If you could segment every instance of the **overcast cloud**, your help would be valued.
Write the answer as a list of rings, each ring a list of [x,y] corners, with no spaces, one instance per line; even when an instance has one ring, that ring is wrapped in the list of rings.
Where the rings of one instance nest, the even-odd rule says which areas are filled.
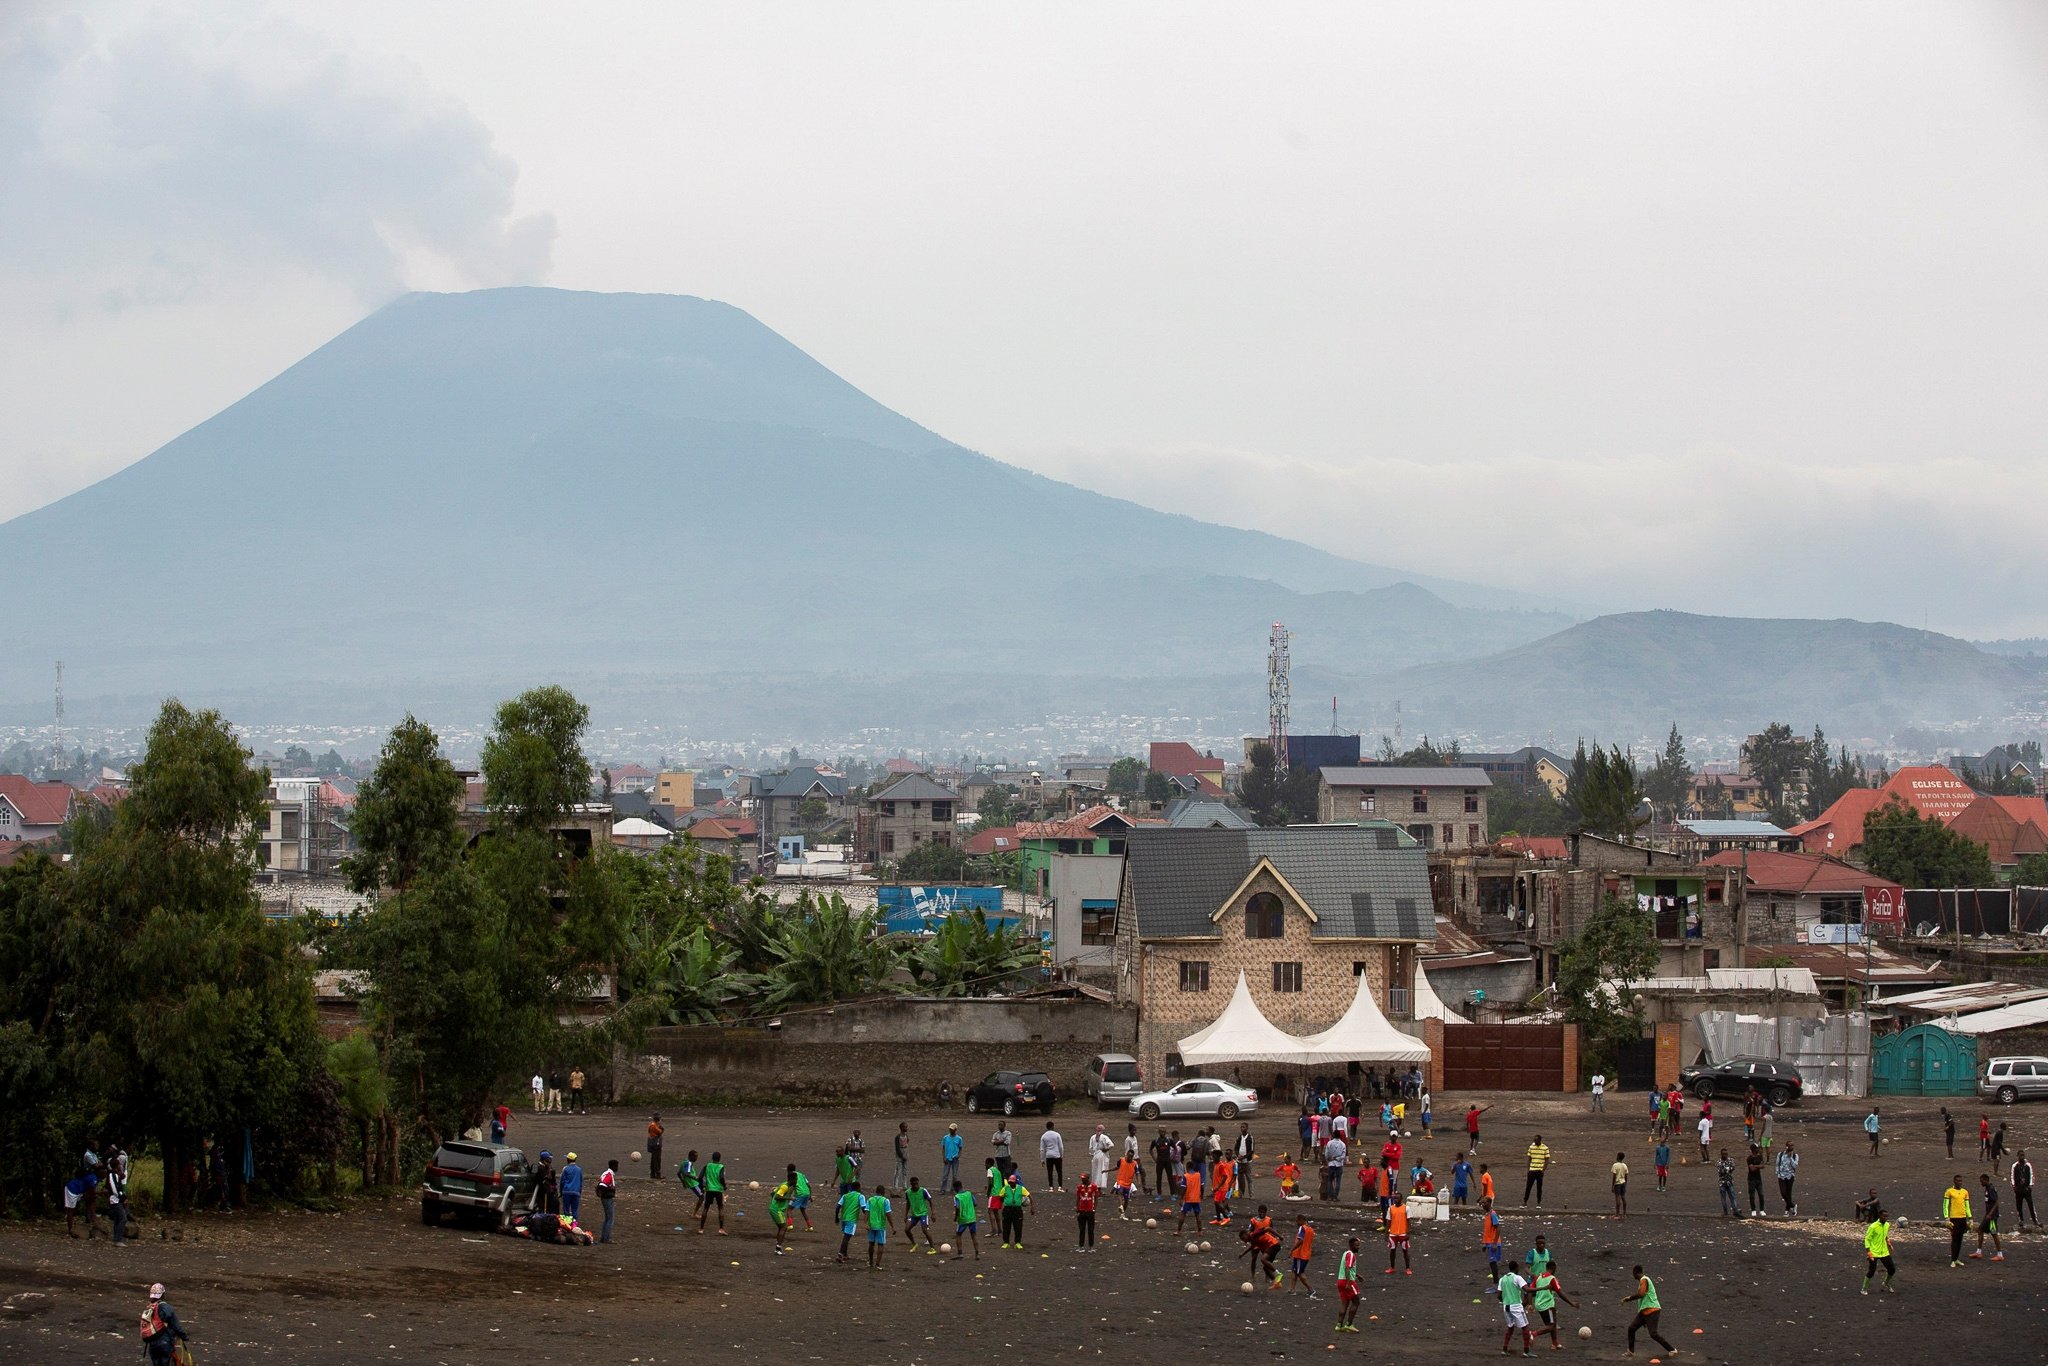
[[[1887,618],[1975,635],[2048,631],[2033,491],[2048,467],[2048,27],[2034,5],[1149,6],[355,4],[320,8],[173,3],[0,18],[0,517],[24,510],[145,454],[400,290],[518,281],[705,294],[746,307],[887,404],[989,454],[1157,506],[1297,536],[1346,554],[1605,605]]]

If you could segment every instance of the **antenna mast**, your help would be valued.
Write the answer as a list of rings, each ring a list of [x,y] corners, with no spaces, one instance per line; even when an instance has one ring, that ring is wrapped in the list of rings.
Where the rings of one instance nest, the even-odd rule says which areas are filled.
[[[63,661],[57,660],[55,666],[54,714],[55,724],[54,761],[56,766],[60,768],[64,767],[65,715],[63,693]]]
[[[1273,751],[1276,775],[1284,778],[1288,770],[1286,749],[1291,695],[1289,647],[1290,635],[1283,623],[1275,622],[1271,630],[1269,654],[1269,743]]]

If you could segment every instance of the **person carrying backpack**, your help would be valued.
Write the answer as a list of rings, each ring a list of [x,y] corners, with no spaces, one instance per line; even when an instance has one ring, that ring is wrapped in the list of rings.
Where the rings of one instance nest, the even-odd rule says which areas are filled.
[[[164,1298],[165,1288],[161,1282],[150,1286],[148,1306],[140,1317],[140,1336],[153,1366],[171,1366],[177,1356],[177,1344],[189,1340],[172,1307]]]

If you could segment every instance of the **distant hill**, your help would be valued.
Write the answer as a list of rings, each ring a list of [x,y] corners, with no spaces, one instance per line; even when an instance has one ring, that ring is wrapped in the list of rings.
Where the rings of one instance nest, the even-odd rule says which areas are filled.
[[[1484,726],[1497,732],[1605,736],[1657,734],[1674,718],[1688,729],[1747,728],[1770,720],[1819,721],[1837,732],[1883,735],[1901,726],[2005,715],[2020,706],[2038,706],[2047,675],[2040,661],[1989,654],[1962,640],[1892,624],[1842,620],[1742,619],[1656,611],[1602,616],[1535,641],[1475,659],[1411,667],[1370,681],[1365,690],[1376,697],[1399,697],[1416,727]]]
[[[1517,596],[1345,559],[1280,538],[1170,515],[1052,481],[975,454],[880,406],[738,308],[695,298],[513,289],[401,298],[224,411],[104,481],[0,526],[0,577],[17,586],[0,663],[0,720],[45,717],[52,660],[63,657],[74,698],[225,697],[273,717],[383,710],[559,677],[635,698],[653,712],[701,698],[705,676],[720,677],[719,715],[771,724],[770,692],[746,679],[851,678],[843,713],[805,704],[823,723],[858,724],[864,697],[918,702],[920,680],[1000,679],[988,703],[1030,715],[1032,676],[1100,677],[1099,706],[1180,695],[1230,696],[1262,670],[1267,626],[1278,618],[1295,628],[1297,657],[1358,674],[1471,655],[1544,636],[1571,621]],[[955,681],[943,705],[970,723],[977,688]]]

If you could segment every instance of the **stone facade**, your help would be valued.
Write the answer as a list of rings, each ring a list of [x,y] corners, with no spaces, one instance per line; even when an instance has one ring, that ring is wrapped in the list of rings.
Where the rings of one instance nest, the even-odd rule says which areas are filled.
[[[964,808],[959,794],[930,783],[919,775],[913,775],[920,793],[930,788],[945,795],[895,796],[896,788],[910,786],[906,781],[871,797],[860,814],[858,843],[862,860],[869,862],[898,860],[923,843],[952,844],[959,838],[955,818]]]
[[[1392,1019],[1406,1018],[1416,947],[1410,942],[1314,936],[1310,917],[1283,882],[1262,865],[1220,914],[1214,935],[1138,941],[1134,927],[1119,926],[1119,972],[1133,981],[1139,1012],[1137,1055],[1145,1077],[1167,1079],[1166,1058],[1178,1041],[1211,1023],[1225,1007],[1242,971],[1256,1005],[1281,1030],[1303,1036],[1329,1027],[1343,1015],[1355,996],[1357,971],[1365,971],[1381,1009]],[[1247,938],[1246,905],[1262,894],[1277,897],[1283,911],[1279,938]],[[1204,1070],[1232,1075],[1250,1085],[1266,1085],[1276,1069],[1266,1064],[1248,1063]],[[1300,990],[1276,991],[1274,964],[1300,964]],[[1183,990],[1183,964],[1206,964],[1207,990]],[[1401,992],[1403,1010],[1389,1009],[1389,983]]]
[[[1318,787],[1318,818],[1323,824],[1374,819],[1393,821],[1429,850],[1464,851],[1484,849],[1489,843],[1487,807],[1490,786],[1482,773],[1476,782],[1442,785],[1392,781],[1383,786],[1370,777],[1333,784],[1327,775]],[[1370,775],[1372,768],[1325,771]]]

